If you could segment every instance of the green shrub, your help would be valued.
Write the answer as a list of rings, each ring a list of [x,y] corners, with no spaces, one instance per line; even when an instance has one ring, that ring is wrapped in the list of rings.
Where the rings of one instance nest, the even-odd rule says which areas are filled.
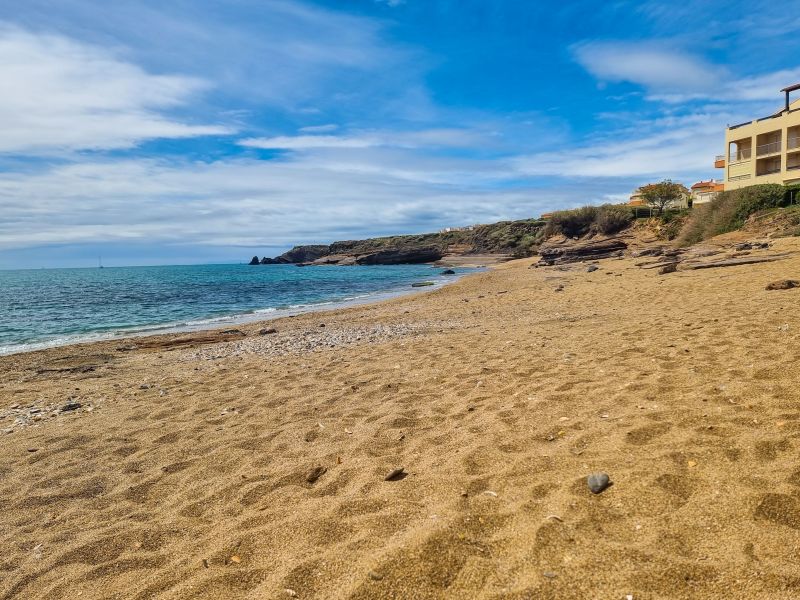
[[[544,232],[545,236],[560,234],[570,237],[577,237],[592,233],[600,233],[608,235],[619,232],[631,224],[634,219],[634,213],[630,206],[624,205],[615,205],[608,204],[600,206],[586,206],[575,209],[554,212],[548,222]]]
[[[634,214],[630,207],[625,205],[612,205],[608,204],[600,207],[597,213],[593,228],[597,232],[609,235],[619,232],[628,227],[634,221]]]
[[[722,192],[708,204],[696,205],[678,237],[680,245],[690,245],[715,236],[740,229],[749,216],[760,211],[788,205],[788,188],[777,184],[763,184]]]

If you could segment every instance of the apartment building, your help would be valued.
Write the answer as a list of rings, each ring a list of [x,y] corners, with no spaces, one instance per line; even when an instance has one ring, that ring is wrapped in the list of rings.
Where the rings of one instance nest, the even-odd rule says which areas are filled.
[[[713,179],[706,181],[699,181],[692,185],[690,189],[692,204],[694,205],[707,203],[714,199],[724,188],[724,184]]]
[[[725,191],[762,183],[776,183],[781,184],[800,183],[800,100],[790,101],[790,93],[800,89],[800,83],[780,90],[785,94],[785,103],[783,108],[774,114],[760,119],[727,127],[726,133],[726,154],[716,157],[715,167],[724,169],[723,183]]]

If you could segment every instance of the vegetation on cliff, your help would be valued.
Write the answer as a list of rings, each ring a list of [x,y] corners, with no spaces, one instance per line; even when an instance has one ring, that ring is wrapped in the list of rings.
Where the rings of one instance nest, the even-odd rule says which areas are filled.
[[[716,198],[709,203],[695,206],[686,221],[678,237],[679,246],[688,246],[718,235],[741,229],[749,217],[762,212],[788,206],[798,193],[798,186],[784,186],[777,184],[764,184],[746,187],[735,190],[721,192]]]

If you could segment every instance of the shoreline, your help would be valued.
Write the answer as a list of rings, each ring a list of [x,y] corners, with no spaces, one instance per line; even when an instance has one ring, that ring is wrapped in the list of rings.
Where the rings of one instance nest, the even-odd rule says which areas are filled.
[[[530,269],[531,259],[507,262],[427,293],[268,321],[276,333],[260,336],[257,323],[244,326],[245,337],[210,331],[152,336],[132,350],[118,351],[118,342],[101,342],[0,357],[0,543],[6,548],[0,597],[39,597],[221,599],[293,597],[324,600],[554,598],[720,598],[736,588],[737,598],[790,600],[798,594],[794,549],[800,545],[800,477],[795,454],[800,445],[800,402],[795,376],[800,340],[799,289],[768,291],[767,283],[800,275],[800,238],[774,240],[774,252],[788,253],[781,261],[659,274],[634,258],[604,259],[590,272],[583,263]],[[587,475],[606,472],[614,484],[598,495],[588,491]]]
[[[251,312],[214,317],[181,323],[172,323],[145,325],[129,330],[123,329],[93,334],[77,334],[51,340],[13,346],[0,347],[0,357],[9,356],[79,345],[120,341],[173,334],[212,332],[231,326],[267,323],[275,320],[304,314],[334,310],[389,300],[399,297],[435,290],[452,284],[464,277],[485,270],[491,266],[454,265],[459,268],[472,270],[465,272],[460,272],[443,279],[438,275],[434,285],[416,288],[409,286],[392,290],[369,293],[362,296],[283,308],[271,308],[255,309]],[[440,268],[431,264],[431,270]]]

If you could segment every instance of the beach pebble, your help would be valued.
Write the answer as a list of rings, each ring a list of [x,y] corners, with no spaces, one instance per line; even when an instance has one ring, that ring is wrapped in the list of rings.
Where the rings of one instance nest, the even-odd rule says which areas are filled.
[[[274,334],[278,333],[277,329],[273,328],[264,328],[259,331],[259,335],[267,335]]]
[[[368,575],[370,579],[374,580],[375,581],[379,581],[383,579],[384,577],[383,575],[374,571],[369,571]]]
[[[552,578],[550,579],[557,577],[557,574],[553,572],[547,571],[543,573],[543,576],[547,578]]]
[[[392,470],[385,476],[384,481],[393,481],[402,478],[405,474],[404,468],[400,467]]]
[[[593,272],[598,270],[600,268],[596,265],[589,265],[586,270],[588,272]]]
[[[33,453],[38,451],[38,448],[32,447],[33,448],[29,448],[26,450],[30,453]]]
[[[591,474],[587,478],[587,483],[591,492],[598,495],[610,486],[611,482],[608,474],[601,472]]]
[[[307,483],[313,483],[317,481],[327,470],[327,468],[320,465],[314,468],[307,474],[306,479]]]
[[[82,405],[78,402],[70,402],[61,407],[61,412],[66,412],[73,411],[79,409]]]
[[[289,597],[297,597],[297,592],[292,589],[286,587],[285,592]]]
[[[771,283],[766,286],[766,290],[782,290],[800,287],[800,281],[787,279],[776,281]]]

